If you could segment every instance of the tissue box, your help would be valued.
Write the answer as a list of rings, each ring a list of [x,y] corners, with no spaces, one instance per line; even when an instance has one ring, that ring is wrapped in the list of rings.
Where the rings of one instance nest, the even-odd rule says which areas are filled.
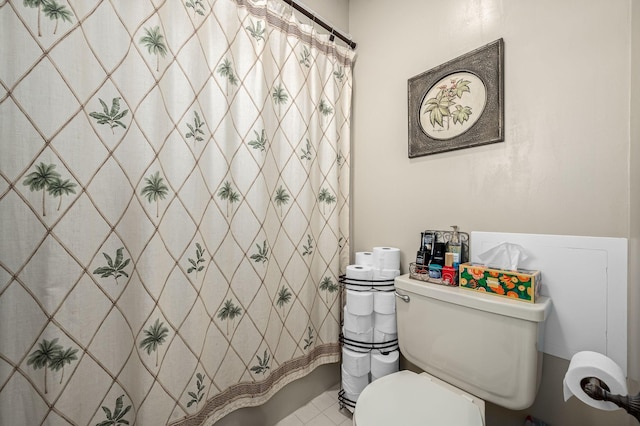
[[[514,271],[490,268],[480,264],[470,263],[465,263],[460,265],[459,274],[459,286],[467,289],[484,292],[527,302],[534,303],[539,296],[539,291],[541,284],[541,275],[540,271],[525,270],[521,269]]]

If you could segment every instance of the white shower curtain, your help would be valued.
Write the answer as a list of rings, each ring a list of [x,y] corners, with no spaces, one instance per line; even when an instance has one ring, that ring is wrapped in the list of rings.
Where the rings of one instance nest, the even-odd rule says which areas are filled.
[[[255,0],[13,0],[0,3],[0,425],[209,425],[236,408],[263,403],[282,386],[339,357],[339,275],[348,262],[350,118],[353,53],[336,45],[310,27],[298,24],[287,5]]]

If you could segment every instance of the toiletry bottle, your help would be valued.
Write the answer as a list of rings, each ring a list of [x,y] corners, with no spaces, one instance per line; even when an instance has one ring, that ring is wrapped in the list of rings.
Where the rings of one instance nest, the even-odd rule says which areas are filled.
[[[424,243],[424,232],[421,232],[421,241],[420,246],[417,252],[416,259],[416,264],[419,265],[425,265],[425,257],[426,249]]]
[[[431,263],[428,268],[428,273],[430,278],[439,279],[443,278],[442,277],[442,268],[444,268],[440,265],[435,263]]]
[[[456,269],[453,265],[454,254],[448,251],[445,255],[445,264],[442,269],[442,279],[443,283],[450,285],[456,285]]]
[[[433,233],[425,231],[424,234],[423,239],[423,243],[425,251],[424,265],[428,265],[429,264],[431,260],[431,256],[433,248],[433,240],[434,238]]]
[[[437,235],[436,233],[433,244],[433,248],[431,258],[431,262],[442,266],[444,265],[444,261],[445,249],[446,247],[444,242],[438,242]]]
[[[461,263],[460,257],[461,258],[462,247],[459,235],[458,226],[454,226],[450,226],[453,228],[453,234],[450,240],[447,245],[447,252],[453,253],[453,263]]]

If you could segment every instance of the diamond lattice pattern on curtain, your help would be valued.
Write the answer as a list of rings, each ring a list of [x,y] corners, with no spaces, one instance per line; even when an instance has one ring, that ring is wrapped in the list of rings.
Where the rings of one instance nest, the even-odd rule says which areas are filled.
[[[16,0],[0,2],[0,133],[0,219],[2,224],[0,270],[0,424],[57,425],[120,425],[209,424],[238,407],[263,403],[279,389],[319,365],[339,360],[339,273],[348,261],[349,173],[349,141],[352,53],[335,45],[309,27],[298,24],[285,6],[251,0],[93,1]]]

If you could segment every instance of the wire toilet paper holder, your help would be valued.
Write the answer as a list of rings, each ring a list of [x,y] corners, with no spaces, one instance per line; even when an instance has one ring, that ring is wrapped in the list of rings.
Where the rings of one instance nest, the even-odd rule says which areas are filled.
[[[394,339],[384,342],[374,343],[376,342],[365,342],[359,341],[352,339],[347,338],[340,332],[339,340],[342,345],[347,348],[355,352],[363,353],[370,352],[373,350],[378,350],[381,354],[385,355],[396,350],[399,350],[398,339]]]
[[[347,278],[346,274],[339,277],[339,282],[342,286],[344,291],[348,285],[350,290],[362,292],[382,292],[395,293],[394,278],[379,280]],[[394,351],[399,350],[399,346],[397,338],[382,342],[366,342],[348,338],[341,332],[339,335],[339,342],[344,347],[355,352],[364,353],[378,350],[381,354],[386,355]],[[338,394],[340,408],[347,408],[351,410],[355,408],[356,402],[348,398],[344,389],[341,389]],[[341,309],[340,320],[341,329],[344,324],[344,320]],[[341,292],[340,304],[344,305],[342,298],[344,293]]]
[[[395,293],[394,279],[376,280],[368,280],[349,278],[342,274],[339,278],[340,283],[345,289],[347,285],[352,290],[362,292],[378,292]],[[384,354],[386,354],[395,350],[399,350],[398,340],[397,338],[382,342],[365,342],[345,337],[343,333],[339,333],[339,342],[349,349],[359,352],[369,352],[372,350],[377,350]],[[344,324],[344,319],[341,312],[340,322],[341,328]],[[341,296],[341,304],[343,304]]]

